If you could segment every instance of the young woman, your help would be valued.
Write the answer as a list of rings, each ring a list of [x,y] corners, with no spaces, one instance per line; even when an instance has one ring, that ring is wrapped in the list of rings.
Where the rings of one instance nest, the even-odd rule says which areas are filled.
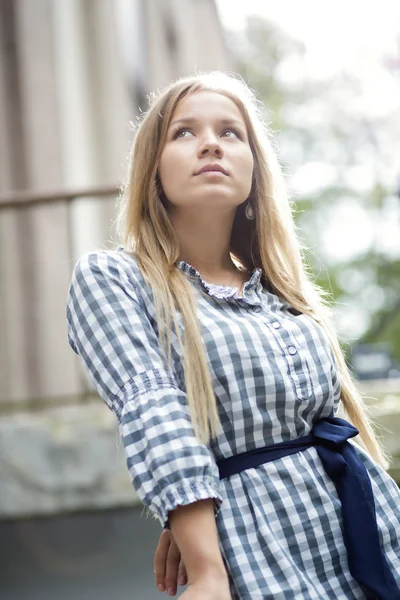
[[[117,416],[133,484],[141,500],[170,532],[162,534],[156,558],[156,581],[174,596],[179,560],[186,570],[189,586],[182,596],[185,600],[264,599],[304,600],[374,598],[393,600],[400,599],[400,491],[386,472],[386,459],[370,425],[361,398],[349,374],[326,308],[304,267],[280,168],[255,97],[241,80],[218,72],[178,80],[155,98],[137,129],[120,216],[124,244],[113,251],[95,251],[81,258],[75,268],[68,298],[68,337],[73,350],[80,355],[100,395]],[[350,422],[336,416],[340,402]],[[348,440],[359,434],[361,445]]]

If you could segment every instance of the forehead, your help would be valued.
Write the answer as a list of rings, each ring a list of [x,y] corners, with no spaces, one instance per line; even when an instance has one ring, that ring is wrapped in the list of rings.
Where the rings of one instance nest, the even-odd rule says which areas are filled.
[[[237,105],[228,97],[218,92],[202,90],[188,95],[179,102],[173,113],[173,119],[188,117],[204,118],[209,117],[225,119],[230,118],[239,120],[244,123],[244,120],[241,112]]]

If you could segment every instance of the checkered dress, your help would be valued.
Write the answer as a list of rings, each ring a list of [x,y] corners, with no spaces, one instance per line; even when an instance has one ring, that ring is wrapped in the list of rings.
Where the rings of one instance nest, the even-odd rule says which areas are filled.
[[[97,391],[117,417],[133,484],[141,500],[166,526],[169,512],[179,505],[213,497],[221,549],[229,576],[232,598],[246,600],[285,600],[358,599],[367,597],[350,573],[342,533],[341,505],[334,485],[326,473],[314,447],[243,472],[220,481],[215,460],[260,447],[308,435],[316,419],[337,414],[340,398],[340,383],[334,356],[323,329],[311,318],[298,312],[286,302],[262,286],[260,269],[256,268],[245,285],[242,298],[237,289],[205,282],[195,268],[182,260],[176,265],[190,280],[196,292],[201,329],[222,425],[222,433],[208,446],[200,444],[193,433],[186,401],[182,359],[176,336],[172,337],[173,369],[166,370],[157,339],[154,297],[134,258],[119,248],[115,251],[97,251],[82,257],[75,267],[67,304],[68,336],[71,347],[82,358]],[[355,445],[371,477],[381,540],[390,566],[400,586],[400,492],[394,481],[362,450]]]

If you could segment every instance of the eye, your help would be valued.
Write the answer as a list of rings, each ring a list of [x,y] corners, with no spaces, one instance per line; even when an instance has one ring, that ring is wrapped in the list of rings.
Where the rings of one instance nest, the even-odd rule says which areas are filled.
[[[186,137],[186,136],[180,134],[183,133],[191,133],[189,130],[182,127],[179,127],[174,131],[172,135],[172,139],[174,139]]]
[[[188,137],[186,134],[194,135],[193,132],[186,128],[182,127],[179,127],[172,132],[172,140],[178,139],[182,139]],[[220,135],[229,139],[231,138],[234,139],[235,137],[242,140],[242,134],[238,129],[234,128],[230,128],[225,130]],[[224,134],[234,134],[228,136]]]
[[[241,135],[239,131],[235,128],[231,128],[224,131],[223,134],[229,133],[233,133],[237,138],[241,139]],[[230,136],[228,137],[233,137],[231,136]]]

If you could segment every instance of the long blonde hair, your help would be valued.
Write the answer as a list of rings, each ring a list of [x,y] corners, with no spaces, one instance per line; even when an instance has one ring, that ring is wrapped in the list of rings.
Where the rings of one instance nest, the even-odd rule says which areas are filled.
[[[246,84],[236,77],[219,72],[213,72],[179,79],[160,93],[151,95],[149,108],[138,124],[130,158],[128,180],[123,189],[117,223],[125,250],[135,256],[141,271],[153,290],[155,302],[160,345],[164,348],[169,366],[171,359],[171,328],[173,324],[183,354],[186,392],[194,430],[200,442],[207,443],[220,432],[220,421],[197,316],[196,299],[190,282],[176,266],[179,255],[179,241],[169,218],[158,173],[158,165],[171,118],[178,104],[185,96],[204,90],[215,91],[231,99],[240,109],[248,130],[249,141],[254,159],[253,181],[250,195],[256,218],[252,222],[244,217],[244,203],[237,208],[231,235],[231,259],[250,270],[260,266],[262,270],[262,283],[271,287],[275,293],[301,312],[308,315],[324,327],[335,355],[341,382],[341,399],[346,416],[360,432],[361,444],[378,464],[387,469],[388,458],[373,430],[364,401],[351,376],[330,317],[330,311],[322,291],[312,281],[303,262],[301,245],[297,237],[293,216],[282,173],[259,102]],[[180,312],[184,329],[184,341],[180,333],[176,318],[176,309]]]

